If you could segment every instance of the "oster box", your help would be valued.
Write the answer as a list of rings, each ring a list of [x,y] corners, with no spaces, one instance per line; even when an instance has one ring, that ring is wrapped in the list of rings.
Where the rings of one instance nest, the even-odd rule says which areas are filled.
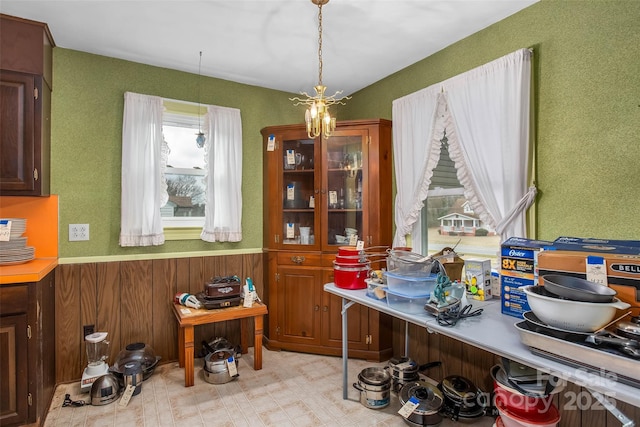
[[[535,240],[517,237],[512,237],[501,244],[501,252],[500,286],[501,308],[501,313],[517,317],[522,318],[523,313],[530,310],[525,294],[521,289],[523,286],[536,285],[538,281],[538,254],[546,248],[551,246],[554,242],[539,240]]]
[[[539,276],[547,274],[560,274],[577,277],[602,283],[616,290],[619,299],[630,304],[633,316],[640,316],[640,256],[592,252],[556,250],[550,250],[539,253],[538,260]],[[596,279],[591,278],[595,271]]]

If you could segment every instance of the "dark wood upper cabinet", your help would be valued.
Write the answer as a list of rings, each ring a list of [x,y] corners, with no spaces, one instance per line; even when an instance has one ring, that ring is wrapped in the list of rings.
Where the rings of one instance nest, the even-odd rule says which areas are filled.
[[[0,94],[0,150],[3,154],[0,158],[0,195],[13,196],[47,196],[50,191],[50,130],[52,79],[52,50],[55,45],[46,24],[0,14]]]

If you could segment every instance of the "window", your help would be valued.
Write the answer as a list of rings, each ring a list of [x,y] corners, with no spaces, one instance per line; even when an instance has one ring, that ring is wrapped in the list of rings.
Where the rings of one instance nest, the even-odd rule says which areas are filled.
[[[242,240],[242,127],[240,110],[235,108],[207,105],[202,129],[205,140],[202,156],[204,169],[190,161],[178,162],[172,165],[176,176],[172,178],[172,186],[177,197],[186,197],[184,204],[168,205],[167,180],[165,176],[169,147],[164,138],[163,125],[168,125],[165,130],[168,134],[171,126],[178,124],[178,135],[185,135],[195,130],[194,117],[199,118],[200,105],[178,101],[171,101],[155,96],[125,92],[123,120],[122,155],[121,231],[119,240],[121,246],[160,246],[167,240],[199,238],[207,242],[237,242]],[[163,213],[173,222],[192,221],[205,201],[203,226],[186,225],[182,227],[164,228]],[[197,142],[191,135],[186,141],[181,137],[182,143],[172,142],[174,154]],[[181,181],[189,184],[189,190],[179,189]],[[203,176],[207,185],[196,184]],[[178,104],[178,109],[169,108],[167,104]],[[165,237],[168,230],[173,234]]]
[[[422,236],[422,248],[426,247],[429,254],[438,252],[445,247],[456,247],[456,251],[469,258],[490,258],[494,267],[498,267],[498,259],[497,250],[500,246],[500,237],[491,227],[484,224],[474,212],[464,195],[464,191],[457,177],[455,165],[449,155],[446,133],[441,140],[442,147],[437,165],[434,169],[428,193],[421,214],[422,229],[427,231]]]
[[[197,146],[195,140],[200,128],[200,118],[197,114],[181,112],[170,112],[165,110],[163,114],[163,137],[168,146],[168,155],[165,173],[168,197],[167,203],[161,207],[161,215],[164,228],[185,227],[203,227],[205,219],[205,172],[204,149]]]

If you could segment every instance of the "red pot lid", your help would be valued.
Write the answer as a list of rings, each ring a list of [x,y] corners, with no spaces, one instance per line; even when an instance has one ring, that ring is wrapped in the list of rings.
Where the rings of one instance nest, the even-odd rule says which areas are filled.
[[[552,402],[546,410],[528,412],[520,410],[516,408],[508,408],[498,395],[496,398],[496,406],[501,414],[514,420],[520,423],[526,422],[530,424],[535,423],[545,425],[556,423],[560,420],[560,415],[556,406]]]

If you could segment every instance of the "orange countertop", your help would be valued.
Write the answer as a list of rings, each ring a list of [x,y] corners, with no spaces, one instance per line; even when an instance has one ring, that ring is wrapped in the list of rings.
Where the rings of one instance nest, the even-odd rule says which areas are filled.
[[[22,264],[10,265],[0,265],[0,284],[6,284],[32,282],[36,282],[42,279],[58,265],[58,195],[52,195],[45,197],[5,196],[0,197],[0,218],[26,218],[26,230],[24,234],[27,239],[27,246],[35,247],[35,259]]]
[[[0,285],[5,284],[32,282],[36,282],[42,279],[58,265],[58,258],[38,258],[22,264],[0,266]]]

